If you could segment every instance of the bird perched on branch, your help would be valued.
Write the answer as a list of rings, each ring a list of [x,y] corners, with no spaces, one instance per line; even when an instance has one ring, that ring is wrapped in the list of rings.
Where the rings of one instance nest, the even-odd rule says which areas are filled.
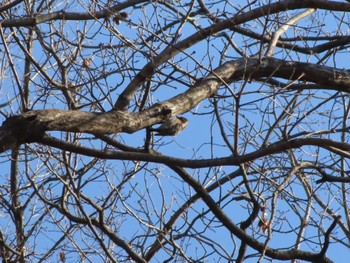
[[[150,128],[149,130],[154,132],[158,132],[154,135],[161,136],[172,136],[177,134],[187,127],[188,123],[188,121],[186,118],[182,117],[177,117],[175,118],[167,120],[161,124],[162,125],[157,128]]]

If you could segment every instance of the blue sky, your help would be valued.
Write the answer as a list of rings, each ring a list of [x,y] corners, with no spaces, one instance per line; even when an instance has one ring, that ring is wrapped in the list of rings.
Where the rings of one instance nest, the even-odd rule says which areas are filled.
[[[175,15],[166,9],[156,8],[157,16],[153,16],[150,4],[142,8],[125,10],[129,15],[130,22],[124,22],[108,31],[104,26],[108,24],[104,20],[83,22],[71,21],[54,24],[62,27],[67,38],[74,43],[78,42],[84,29],[88,33],[82,44],[82,51],[69,69],[68,80],[75,85],[81,85],[79,92],[79,102],[84,106],[82,110],[110,110],[121,92],[135,75],[151,58],[146,55],[154,55],[145,46],[143,52],[126,49],[124,54],[117,48],[120,43],[119,33],[128,38],[131,43],[141,43],[140,38],[145,38],[156,22],[175,19]],[[123,185],[122,197],[132,193],[132,198],[127,203],[120,200],[110,201],[117,213],[111,215],[112,228],[123,238],[132,241],[140,240],[143,232],[147,233],[145,221],[149,220],[158,228],[194,193],[173,171],[158,164],[150,164],[145,170],[137,171],[129,182]],[[213,98],[201,103],[183,116],[189,119],[189,126],[176,137],[154,138],[154,148],[164,154],[181,158],[195,159],[223,157],[231,154],[220,134],[218,123],[213,114]],[[171,82],[167,78],[175,66],[190,73],[194,77],[199,78],[226,61],[239,58],[239,54],[231,48],[225,55],[225,59],[221,60],[223,39],[215,35],[209,39],[215,42],[203,41],[179,54],[169,63],[161,66],[162,71],[152,79],[154,91],[149,98],[147,106],[167,99],[187,89],[193,81],[179,72]],[[241,154],[252,152],[260,146],[271,126],[283,112],[285,106],[291,101],[294,92],[276,93],[265,85],[257,83],[247,83],[241,102],[239,147]],[[315,91],[303,92],[297,99],[298,106],[288,120],[296,125],[292,135],[298,132],[324,130],[340,127],[345,110],[340,97],[323,104],[320,110],[306,117],[307,124],[297,122],[303,115],[334,94],[330,91]],[[291,182],[277,201],[278,207],[270,247],[289,248],[294,244],[299,219],[293,209],[302,213],[309,199],[296,177],[292,177]],[[210,238],[222,244],[222,253],[231,254],[238,244],[212,216],[202,202],[198,202],[184,215],[193,220],[199,234],[189,229],[193,237],[184,248],[194,258],[199,257],[204,249],[210,249]],[[105,162],[100,160],[100,166],[92,169],[82,177],[79,183],[94,181],[83,187],[84,193],[102,202],[109,194],[113,186],[118,185],[123,177],[133,173],[141,164],[111,160]],[[93,159],[85,157],[71,157],[68,167],[54,158],[47,160],[47,148],[39,148],[30,155],[30,167],[20,162],[19,169],[25,186],[28,182],[25,175],[33,176],[39,182],[54,174],[63,175],[69,170],[78,170]],[[289,29],[283,37],[293,37],[311,35],[316,37],[318,33],[348,35],[348,14],[324,12],[319,10],[316,14],[299,22],[297,27]],[[247,217],[251,207],[246,201],[232,202],[246,192],[240,177],[210,193],[215,200],[223,199],[224,210],[233,221],[238,224]],[[41,75],[33,71],[31,105],[32,109],[51,108],[68,108],[62,102],[64,98],[59,90],[51,90]],[[254,168],[270,167],[264,183],[257,178],[251,187],[258,193],[265,194],[267,190],[284,181],[286,170],[278,170],[278,166],[284,164],[273,159],[263,158],[254,164]],[[315,203],[311,209],[310,225],[305,236],[310,239],[308,245],[300,248],[309,251],[319,251],[318,224],[326,231],[332,221]],[[236,103],[225,88],[221,88],[217,94],[228,97],[219,101],[220,113],[229,141],[233,143]],[[310,183],[337,213],[342,214],[340,185],[316,185],[315,181],[320,177],[308,177]],[[338,157],[321,152],[317,157],[313,146],[294,151],[298,161],[321,161],[332,168],[339,166]],[[218,167],[198,170],[188,169],[189,173],[204,184],[223,177],[237,169],[237,167]],[[45,234],[36,241],[39,251],[45,252],[62,233],[55,228],[54,221],[50,219],[51,223],[44,224],[40,229]],[[276,48],[275,57],[315,63],[323,58],[324,54],[306,55]],[[47,74],[59,79],[54,58],[43,56],[40,44],[36,43],[33,54],[39,62],[45,64]],[[132,134],[121,134],[114,136],[117,140],[134,147],[142,147],[145,139],[145,129]],[[12,78],[1,78],[1,104],[17,96],[18,91]],[[228,32],[237,45],[249,55],[255,55],[259,50],[260,46],[239,35]],[[346,69],[350,57],[347,49],[326,58],[325,65]],[[327,255],[336,262],[342,262],[350,253],[344,245],[330,245]],[[2,195],[7,187],[10,171],[9,152],[1,155],[2,168]],[[227,14],[235,13],[239,6],[231,3],[222,6],[218,2],[207,1],[207,5],[219,13],[224,10]],[[70,48],[66,48],[55,42],[55,37],[48,45],[57,48],[60,59],[67,59],[75,53]],[[103,148],[104,144],[85,134],[76,141],[92,148]],[[47,186],[47,194],[59,197],[62,190],[62,184],[56,180]],[[19,50],[15,45],[11,46],[19,74],[23,72],[23,56],[16,56]],[[8,226],[9,216],[2,212],[1,230],[13,235],[13,226]],[[186,24],[179,35],[180,41],[198,30],[192,25]],[[97,82],[89,82],[90,74],[102,74],[107,71],[117,72]],[[47,208],[38,203],[32,204],[33,221]],[[262,34],[262,26],[265,20],[250,22],[247,27]],[[149,43],[156,53],[161,52],[167,45],[160,40]],[[17,114],[21,111],[15,102],[11,107],[2,107],[2,113]],[[86,246],[83,234],[78,227],[75,236],[81,249]],[[270,144],[281,139],[283,124],[270,137]],[[267,206],[267,217],[271,215],[272,191],[265,195]],[[113,91],[98,105],[88,105],[95,97],[102,98],[107,91]],[[64,8],[69,11],[87,11],[74,2]],[[82,60],[92,58],[92,66],[88,69],[81,69]],[[68,136],[72,142],[74,136],[52,131],[51,135],[64,139]],[[164,33],[164,39],[171,40],[178,26]],[[181,218],[175,227],[184,231],[189,225]],[[95,48],[101,43],[106,46],[111,42],[115,47],[101,51]],[[161,262],[169,256],[160,252],[152,262]],[[204,248],[197,244],[196,236],[208,239]],[[244,82],[230,84],[231,89],[237,93]],[[120,55],[130,56],[133,52],[137,59],[124,62]],[[63,217],[60,222],[63,228],[74,227]],[[286,154],[275,154],[285,161],[285,168],[290,166]],[[264,242],[266,235],[258,230],[254,235]],[[67,255],[68,262],[76,262],[76,253]],[[76,248],[68,243],[59,248],[67,251]],[[208,27],[208,19],[200,18],[196,22]],[[221,262],[216,255],[208,258],[208,262]],[[203,223],[214,221],[210,228],[205,229]],[[324,21],[321,29],[313,26],[319,21]],[[140,217],[138,222],[128,211],[132,211]],[[144,241],[146,247],[155,240],[151,238]],[[339,140],[339,134],[329,134],[331,138]],[[54,155],[59,159],[63,154],[57,150]],[[43,30],[48,30],[47,23],[38,27]],[[277,24],[271,23],[271,30],[277,29]],[[257,262],[255,257],[244,262]],[[94,262],[104,262],[98,256]],[[321,44],[308,41],[306,45]],[[344,102],[349,103],[348,96],[344,96]],[[331,113],[335,121],[328,121]],[[252,227],[258,229],[257,220]],[[94,211],[86,204],[87,211]],[[313,217],[318,218],[322,221],[313,221]],[[240,0],[242,7],[247,3]],[[330,114],[322,117],[321,112]],[[57,4],[58,11],[63,5]],[[295,41],[300,46],[303,41]],[[160,214],[164,222],[158,220]],[[3,65],[9,62],[4,59]],[[249,250],[248,254],[256,252]]]

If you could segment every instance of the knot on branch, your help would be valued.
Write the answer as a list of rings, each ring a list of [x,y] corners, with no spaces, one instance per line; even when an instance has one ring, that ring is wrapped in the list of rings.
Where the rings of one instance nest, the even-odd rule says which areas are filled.
[[[163,119],[170,119],[174,114],[174,106],[170,104],[162,102],[158,103],[157,103],[151,108],[155,109],[153,111],[152,117],[159,117],[161,114],[162,118]]]

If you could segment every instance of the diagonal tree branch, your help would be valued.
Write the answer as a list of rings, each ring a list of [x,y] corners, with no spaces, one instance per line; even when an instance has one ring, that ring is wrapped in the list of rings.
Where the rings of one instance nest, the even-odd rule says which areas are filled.
[[[100,113],[66,110],[49,109],[27,112],[21,115],[8,118],[0,128],[0,150],[4,151],[24,143],[34,141],[39,138],[47,131],[82,132],[94,134],[106,134],[126,132],[127,133],[132,133],[160,122],[172,116],[181,114],[188,111],[196,106],[202,101],[216,93],[217,89],[222,85],[242,79],[249,79],[265,77],[268,78],[277,77],[289,80],[297,80],[313,82],[322,85],[327,89],[346,92],[350,92],[350,70],[343,70],[314,64],[298,62],[288,62],[273,58],[266,58],[261,61],[254,59],[244,59],[228,62],[220,66],[210,74],[185,92],[166,101],[159,103],[148,109],[138,113],[130,113],[122,111],[113,111],[104,113]]]
[[[114,107],[116,110],[126,110],[127,107],[132,98],[139,88],[142,83],[153,75],[156,68],[176,55],[206,38],[228,28],[234,29],[238,25],[243,23],[266,15],[267,14],[273,14],[284,11],[305,8],[318,8],[330,10],[337,10],[350,11],[350,6],[341,3],[329,1],[307,0],[303,1],[293,0],[288,0],[269,4],[255,9],[248,12],[236,15],[229,19],[220,21],[211,26],[204,28],[196,33],[173,45],[168,47],[146,64],[130,83],[124,91],[119,97]]]
[[[212,212],[231,233],[238,237],[244,242],[254,249],[260,252],[265,249],[267,255],[272,258],[283,260],[300,259],[313,262],[321,262],[328,263],[333,262],[323,254],[312,253],[310,252],[292,249],[290,250],[276,250],[269,247],[265,247],[263,243],[258,242],[258,241],[247,234],[234,223],[222,210],[209,194],[205,188],[189,174],[183,169],[179,167],[173,166],[169,167],[174,171],[187,183],[192,187],[201,198],[206,205],[210,208]]]

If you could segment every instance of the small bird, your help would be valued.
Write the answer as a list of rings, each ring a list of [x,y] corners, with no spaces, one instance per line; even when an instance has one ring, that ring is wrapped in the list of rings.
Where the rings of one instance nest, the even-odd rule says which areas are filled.
[[[173,136],[177,134],[187,127],[188,123],[188,122],[187,118],[175,116],[177,117],[172,119],[167,120],[161,124],[162,125],[157,128],[152,128],[148,129],[151,131],[158,132],[154,135],[161,136]]]
[[[88,59],[83,59],[83,67],[87,69],[88,68],[89,68],[91,64],[91,60],[93,59],[90,58],[86,58]]]

